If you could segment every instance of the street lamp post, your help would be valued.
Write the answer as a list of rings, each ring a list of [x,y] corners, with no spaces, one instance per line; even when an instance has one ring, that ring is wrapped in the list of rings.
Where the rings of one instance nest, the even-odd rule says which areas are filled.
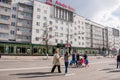
[[[68,23],[67,34],[67,42],[66,47],[67,45],[67,50],[69,53],[69,44],[70,46],[69,41],[69,25]]]

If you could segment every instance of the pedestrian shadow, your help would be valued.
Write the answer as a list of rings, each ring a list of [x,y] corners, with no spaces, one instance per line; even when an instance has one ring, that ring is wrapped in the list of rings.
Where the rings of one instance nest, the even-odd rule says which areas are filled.
[[[116,73],[120,72],[120,69],[116,69],[118,70],[112,70],[106,73]]]
[[[49,77],[56,76],[60,76],[65,75],[63,73],[59,73],[55,72],[54,73],[48,72],[32,72],[28,73],[24,73],[12,74],[10,75],[16,75],[20,77],[18,78],[31,78],[44,77]]]
[[[106,68],[104,69],[99,70],[102,71],[107,71],[107,73],[115,73],[120,72],[120,69],[112,68]]]
[[[113,68],[106,68],[104,69],[99,70],[101,71],[107,71],[115,69]]]

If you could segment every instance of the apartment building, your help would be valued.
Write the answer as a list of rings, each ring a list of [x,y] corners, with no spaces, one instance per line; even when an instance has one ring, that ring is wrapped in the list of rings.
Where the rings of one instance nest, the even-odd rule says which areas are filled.
[[[84,53],[85,49],[89,53],[95,53],[103,49],[101,48],[106,48],[110,47],[112,49],[111,45],[116,44],[114,48],[119,48],[118,43],[119,45],[119,40],[118,35],[113,38],[114,37],[109,37],[109,35],[112,36],[111,31],[116,34],[117,30],[111,29],[106,27],[102,25],[89,20],[83,17],[76,13],[74,8],[58,1],[46,0],[46,2],[42,2],[38,0],[0,0],[0,48],[0,52],[4,54],[10,54],[29,55],[41,55],[42,52],[44,56],[46,52],[46,45],[48,49],[48,53],[52,55],[54,48],[56,48],[58,44],[62,44],[66,46],[65,47],[60,49],[65,51],[67,46],[71,47],[71,51],[76,50],[81,53]]]
[[[109,27],[106,27],[106,30],[108,34],[107,35],[107,47],[109,50],[114,52],[119,50],[120,48],[120,31],[117,29]]]
[[[46,38],[46,39],[50,40],[48,42],[49,45],[56,46],[58,44],[64,44],[68,43],[71,44],[72,47],[85,47],[85,26],[84,28],[85,22],[85,18],[80,16],[81,15],[76,14],[73,10],[67,9],[62,6],[59,4],[57,4],[61,2],[55,2],[51,7],[51,4],[47,4],[47,5],[39,1],[35,0],[34,1],[34,5],[33,18],[32,35],[32,43],[35,44],[41,44],[46,45],[45,40],[42,40]],[[47,39],[46,37],[44,34],[46,33],[44,32],[47,32]]]
[[[86,20],[85,24],[86,30],[86,45],[87,43],[86,47],[89,48],[89,51],[93,50],[91,51],[97,50],[95,51],[102,50],[102,48],[106,48],[107,44],[106,46],[106,39],[107,41],[106,36],[105,26],[102,25],[94,22],[87,19]]]
[[[9,38],[9,35],[10,31],[9,30],[10,26],[10,22],[11,18],[10,19],[11,15],[11,0],[4,1],[6,0],[0,0],[0,40],[6,40],[6,42]],[[13,33],[15,32],[10,32]]]

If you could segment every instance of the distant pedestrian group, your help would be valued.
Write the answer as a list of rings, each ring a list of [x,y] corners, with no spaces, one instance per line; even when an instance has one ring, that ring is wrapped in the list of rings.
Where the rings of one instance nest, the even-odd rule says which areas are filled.
[[[74,63],[75,67],[80,67],[78,66],[83,67],[87,67],[89,62],[88,61],[88,57],[87,52],[86,50],[84,54],[80,56],[78,52],[77,54],[76,50],[75,52],[73,52],[71,61],[70,62],[71,67]]]
[[[88,62],[89,64],[88,59],[87,53],[85,50],[85,52],[82,56],[78,55],[80,54],[75,51],[73,52],[71,56],[72,58],[69,63],[69,57],[70,55],[67,50],[64,54],[64,60],[65,70],[65,74],[68,73],[68,68],[69,64],[70,66],[74,65],[75,67],[79,67],[80,66],[84,67],[88,66]],[[56,49],[53,57],[53,66],[51,70],[52,74],[57,66],[58,68],[58,73],[61,73],[61,62],[60,64],[61,60],[61,56],[59,54],[59,49]]]

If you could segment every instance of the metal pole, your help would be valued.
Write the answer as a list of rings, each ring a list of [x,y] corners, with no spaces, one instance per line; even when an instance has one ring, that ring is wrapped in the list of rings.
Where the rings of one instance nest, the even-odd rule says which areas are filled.
[[[69,40],[69,23],[68,25],[67,36],[67,49],[69,53],[69,46],[68,48]]]

